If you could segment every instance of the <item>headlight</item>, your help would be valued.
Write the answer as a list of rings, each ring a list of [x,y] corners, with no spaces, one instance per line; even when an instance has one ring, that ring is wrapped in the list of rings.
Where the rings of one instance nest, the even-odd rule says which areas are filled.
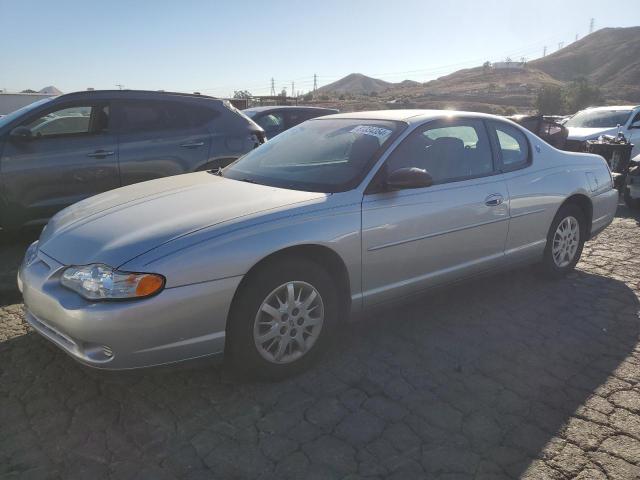
[[[94,264],[83,266],[71,266],[64,270],[61,279],[62,285],[76,292],[88,300],[109,300],[143,298],[156,294],[164,288],[165,279],[162,275],[147,273],[121,272],[103,264]]]

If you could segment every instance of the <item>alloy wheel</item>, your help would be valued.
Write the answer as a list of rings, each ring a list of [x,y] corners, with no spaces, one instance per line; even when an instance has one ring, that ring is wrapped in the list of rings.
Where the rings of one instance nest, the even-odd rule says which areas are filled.
[[[555,265],[561,269],[571,264],[575,257],[580,241],[580,231],[579,224],[576,218],[572,216],[566,216],[559,224],[553,238],[552,251],[552,255]]]
[[[310,351],[318,338],[324,322],[324,306],[322,298],[317,289],[310,284],[302,281],[291,281],[281,285],[268,294],[262,303],[255,317],[253,335],[256,348],[262,357],[270,362],[279,364],[290,363],[297,360]]]

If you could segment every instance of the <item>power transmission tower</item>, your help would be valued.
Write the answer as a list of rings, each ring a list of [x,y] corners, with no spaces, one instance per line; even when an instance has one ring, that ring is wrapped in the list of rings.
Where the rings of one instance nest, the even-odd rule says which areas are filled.
[[[575,39],[575,41],[578,41],[579,37],[579,34],[576,34]]]
[[[276,96],[275,87],[275,83],[274,78],[271,78],[271,96]]]
[[[314,74],[314,78],[313,89],[314,93],[317,89],[317,74]]]
[[[595,19],[593,18],[591,18],[590,22],[589,33],[593,33],[594,29]]]
[[[558,45],[558,50],[561,50],[563,47],[564,46],[564,42],[559,42]]]
[[[547,48],[546,44],[543,48],[543,57],[545,57],[547,53]]]
[[[289,96],[293,97],[295,96],[294,91],[295,93],[294,86],[294,81],[292,81],[291,84],[291,95]]]

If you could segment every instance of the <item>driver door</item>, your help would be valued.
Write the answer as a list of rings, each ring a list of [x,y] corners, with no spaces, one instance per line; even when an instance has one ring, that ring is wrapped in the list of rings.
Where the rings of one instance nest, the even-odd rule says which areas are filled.
[[[43,223],[54,214],[65,207],[85,198],[120,186],[117,141],[110,131],[110,111],[108,102],[68,104],[41,112],[27,119],[21,126],[29,128],[30,134],[24,137],[8,137],[0,159],[0,179],[8,205],[9,218],[4,221],[8,224],[19,225],[34,223]]]
[[[436,121],[417,128],[391,154],[374,182],[373,191],[364,195],[362,207],[363,302],[366,307],[406,294],[410,294],[431,286],[448,282],[495,267],[502,262],[508,228],[508,192],[502,175],[497,170],[484,123],[477,119],[457,119],[453,121]],[[375,188],[375,181],[382,183],[385,176],[397,168],[415,167],[428,170],[433,179],[433,186],[393,191]]]

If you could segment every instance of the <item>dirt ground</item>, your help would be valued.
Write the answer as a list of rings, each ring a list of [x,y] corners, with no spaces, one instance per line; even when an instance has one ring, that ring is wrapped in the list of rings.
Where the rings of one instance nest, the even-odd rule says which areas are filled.
[[[128,479],[295,478],[500,479],[505,478],[610,480],[640,478],[640,232],[639,219],[621,206],[614,224],[586,246],[576,272],[562,280],[548,281],[525,269],[477,280],[431,293],[411,303],[372,314],[364,321],[346,325],[333,346],[315,367],[300,376],[278,383],[255,383],[233,377],[222,365],[207,361],[129,372],[102,372],[82,367],[25,326],[20,296],[15,287],[15,273],[29,237],[0,239],[0,479]]]

